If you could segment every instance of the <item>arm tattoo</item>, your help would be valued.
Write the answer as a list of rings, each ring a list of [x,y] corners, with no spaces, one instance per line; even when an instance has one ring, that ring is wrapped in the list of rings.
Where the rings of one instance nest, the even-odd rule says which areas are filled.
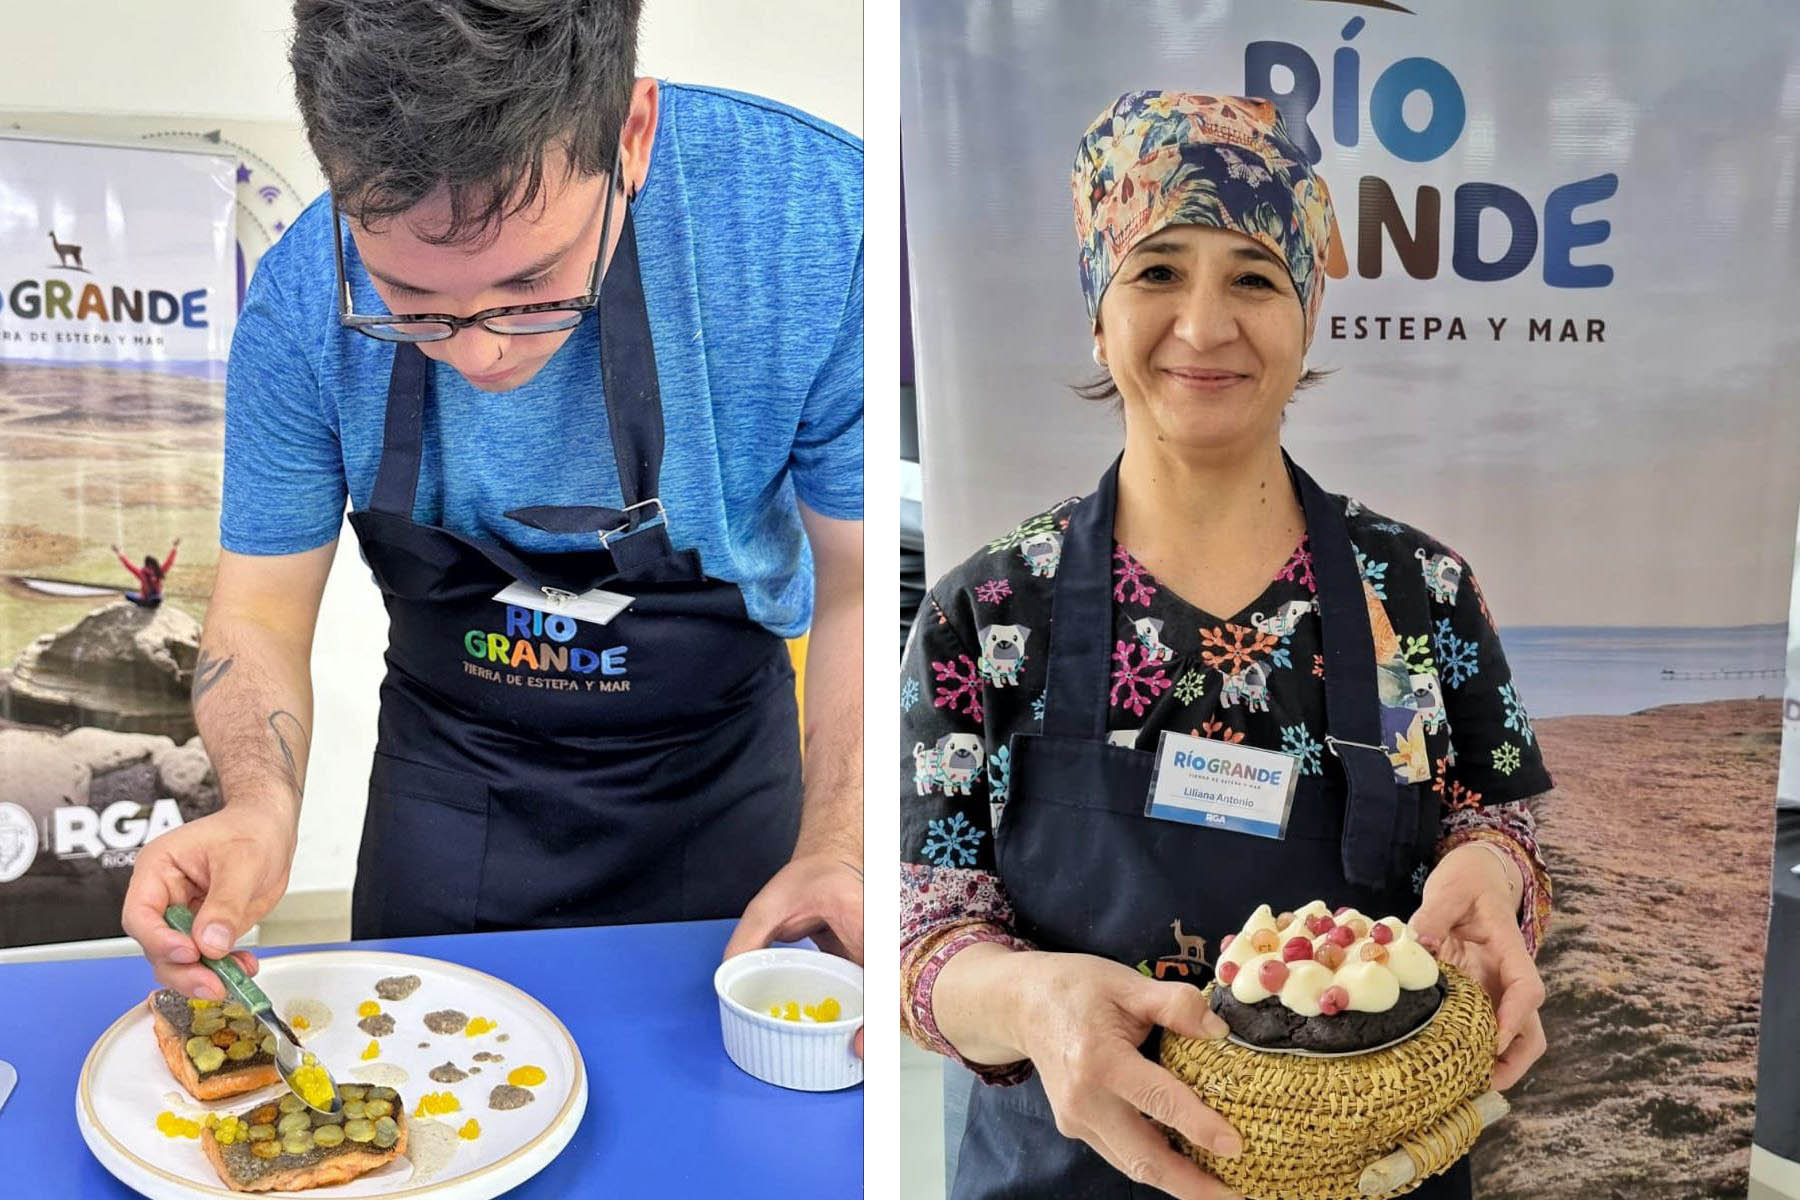
[[[231,657],[220,658],[201,648],[193,674],[192,691],[192,703],[197,705],[201,697],[228,674],[235,660]]]
[[[268,717],[268,724],[275,736],[282,753],[287,781],[298,798],[302,793],[302,777],[295,750],[296,745],[303,755],[308,747],[307,733],[298,718],[286,710],[279,710]]]

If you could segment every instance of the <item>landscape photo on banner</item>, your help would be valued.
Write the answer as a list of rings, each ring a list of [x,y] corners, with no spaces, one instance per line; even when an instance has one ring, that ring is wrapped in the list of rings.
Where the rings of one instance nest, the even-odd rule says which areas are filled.
[[[216,564],[224,366],[238,307],[237,160],[217,151],[0,134],[0,548],[0,947],[120,936],[119,909],[137,852],[146,841],[218,807],[218,788],[188,706],[202,619]]]
[[[1473,0],[1161,0],[1145,5],[909,4],[902,11],[902,146],[928,579],[1023,517],[1091,489],[1121,442],[1117,415],[1070,392],[1096,375],[1077,269],[1068,175],[1081,132],[1121,93],[1159,88],[1270,99],[1332,191],[1339,235],[1308,365],[1331,373],[1289,407],[1283,443],[1323,486],[1447,542],[1481,581],[1525,707],[1517,737],[1538,743],[1557,788],[1533,805],[1556,892],[1550,933],[1539,954],[1550,1048],[1474,1155],[1483,1197],[1742,1195],[1748,1186],[1794,515],[1800,508],[1800,325],[1800,15],[1778,0],[1477,3]],[[1418,563],[1385,564],[1389,580]]]

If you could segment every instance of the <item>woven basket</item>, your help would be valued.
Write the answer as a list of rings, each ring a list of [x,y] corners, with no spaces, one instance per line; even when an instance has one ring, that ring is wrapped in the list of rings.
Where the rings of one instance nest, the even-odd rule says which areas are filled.
[[[1489,1088],[1498,1031],[1491,1003],[1480,985],[1453,965],[1441,964],[1448,991],[1437,1013],[1423,1030],[1396,1046],[1356,1056],[1319,1058],[1255,1050],[1223,1039],[1190,1039],[1164,1031],[1160,1061],[1233,1125],[1243,1141],[1243,1154],[1231,1159],[1217,1157],[1170,1131],[1175,1144],[1207,1171],[1252,1200],[1367,1200],[1357,1183],[1365,1168],[1397,1149],[1405,1148],[1419,1165],[1418,1179],[1377,1195],[1391,1197],[1409,1192],[1468,1153],[1482,1127],[1469,1102]]]

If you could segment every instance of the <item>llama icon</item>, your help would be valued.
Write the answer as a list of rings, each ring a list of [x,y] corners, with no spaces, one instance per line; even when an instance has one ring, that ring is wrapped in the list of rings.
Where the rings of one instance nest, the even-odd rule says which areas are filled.
[[[73,269],[86,270],[82,262],[82,246],[63,242],[58,240],[56,235],[52,229],[49,236],[55,251],[59,257],[59,266],[66,268],[70,267],[70,259],[73,258]]]

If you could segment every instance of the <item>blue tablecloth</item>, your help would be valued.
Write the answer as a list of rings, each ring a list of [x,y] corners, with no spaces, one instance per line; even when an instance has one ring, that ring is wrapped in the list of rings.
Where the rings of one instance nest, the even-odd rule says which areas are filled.
[[[551,1165],[507,1196],[520,1198],[615,1197],[766,1197],[784,1200],[850,1197],[862,1192],[863,1090],[815,1094],[776,1089],[741,1072],[722,1051],[712,975],[733,925],[729,921],[430,937],[349,943],[356,948],[392,950],[466,964],[524,989],[558,1015],[581,1046],[590,1082],[586,1113],[573,1140]],[[155,985],[145,961],[134,958],[0,966],[0,1056],[19,1070],[19,1088],[0,1111],[0,1168],[35,1197],[89,1200],[134,1196],[89,1154],[74,1120],[75,1084],[87,1051],[103,1031]]]

